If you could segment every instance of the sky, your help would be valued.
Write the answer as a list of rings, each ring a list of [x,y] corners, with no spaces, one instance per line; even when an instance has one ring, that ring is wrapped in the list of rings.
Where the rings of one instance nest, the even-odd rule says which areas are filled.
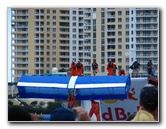
[[[11,45],[8,45],[8,25],[8,21],[7,8],[10,7],[35,7],[33,8],[40,7],[113,7],[118,8],[127,7],[125,8],[134,7],[156,7],[161,9],[160,12],[161,21],[160,24],[160,37],[161,35],[160,42],[160,58],[162,58],[166,51],[164,50],[165,46],[165,40],[164,40],[166,36],[164,34],[166,28],[165,27],[165,18],[166,9],[164,6],[163,1],[165,0],[154,0],[156,1],[150,0],[118,0],[114,1],[110,0],[83,0],[85,1],[77,0],[61,0],[57,2],[56,0],[35,0],[37,1],[31,0],[27,1],[23,0],[4,0],[2,3],[2,0],[1,1],[0,7],[1,17],[0,28],[1,40],[0,45],[1,64],[0,62],[1,70],[1,91],[0,95],[1,101],[1,118],[0,116],[1,125],[4,128],[15,128],[20,129],[24,128],[25,129],[29,129],[29,125],[31,129],[36,128],[37,125],[41,129],[51,128],[50,127],[56,128],[57,124],[49,124],[49,126],[46,125],[48,124],[32,124],[34,123],[28,124],[24,123],[24,124],[19,123],[17,124],[9,124],[7,121],[7,99],[8,101],[7,94],[8,70],[8,50],[10,46]],[[85,123],[83,127],[80,123],[79,125],[79,129],[88,127],[89,128],[91,127],[96,129],[100,128],[109,129],[115,129],[119,128],[128,129],[139,129],[142,127],[148,129],[150,129],[163,128],[166,123],[164,121],[166,114],[165,110],[163,113],[163,106],[165,106],[165,101],[163,101],[161,105],[160,116],[160,121],[162,121],[158,124],[137,124],[137,126],[134,125],[136,124],[111,124],[113,123],[107,124],[96,124],[96,126],[93,124],[87,124]],[[161,93],[160,100],[161,102],[163,98],[166,98],[165,94],[163,94],[163,91],[166,91],[164,83],[165,81],[162,80],[162,73],[165,72],[163,66],[162,68],[163,61],[165,65],[165,61],[164,57],[161,61],[160,69],[162,69],[160,76],[160,78],[161,82],[159,83],[161,87],[160,88]],[[78,128],[78,124],[69,124],[71,125],[64,123],[66,124],[58,124],[58,128],[62,127],[67,129],[71,128],[73,129],[73,127]],[[25,124],[26,126],[23,125]]]

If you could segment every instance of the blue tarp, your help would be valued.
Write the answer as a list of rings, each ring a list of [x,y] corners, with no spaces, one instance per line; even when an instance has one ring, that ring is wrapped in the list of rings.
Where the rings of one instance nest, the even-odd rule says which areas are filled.
[[[79,100],[92,100],[92,99],[96,100],[117,99],[123,99],[127,98],[128,92],[130,88],[131,82],[130,75],[122,76],[34,76],[22,75],[17,85],[19,93],[18,92],[19,98],[39,98],[52,99],[67,100],[69,94],[69,90],[73,90],[75,91],[76,99]]]

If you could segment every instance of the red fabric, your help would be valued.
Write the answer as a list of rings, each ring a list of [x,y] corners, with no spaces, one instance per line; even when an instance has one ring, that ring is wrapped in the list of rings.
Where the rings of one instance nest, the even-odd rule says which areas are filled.
[[[73,105],[74,105],[75,101],[75,99],[76,97],[72,95],[68,96],[68,105],[69,107]]]
[[[71,63],[71,72],[70,76],[76,76],[77,72],[76,74],[77,71],[76,70],[76,64],[75,63]]]
[[[98,122],[99,120],[100,122],[100,107],[98,102],[92,101],[91,102],[91,106],[92,106],[89,113],[89,115],[91,118],[93,114],[95,114]]]
[[[114,74],[114,72],[115,66],[113,62],[111,62],[112,66],[113,67],[109,67],[110,63],[107,64],[108,77],[109,76],[113,76]]]
[[[118,73],[119,76],[123,76],[127,74],[126,73],[125,70],[119,70]]]

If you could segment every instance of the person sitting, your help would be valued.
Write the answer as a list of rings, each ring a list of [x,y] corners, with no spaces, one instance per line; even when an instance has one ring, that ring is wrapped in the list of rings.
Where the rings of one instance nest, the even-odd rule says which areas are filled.
[[[125,76],[126,74],[125,70],[122,68],[118,71],[118,75],[121,76]]]

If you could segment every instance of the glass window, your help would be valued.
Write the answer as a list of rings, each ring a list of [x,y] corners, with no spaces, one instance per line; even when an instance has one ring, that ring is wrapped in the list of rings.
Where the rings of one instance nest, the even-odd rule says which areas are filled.
[[[105,72],[105,66],[101,66],[101,72]]]
[[[101,64],[105,64],[105,59],[101,59]]]
[[[122,18],[118,18],[118,22],[122,22]]]
[[[122,45],[118,45],[118,49],[122,49]]]
[[[53,10],[53,14],[56,14],[56,10]]]
[[[122,56],[122,52],[119,51],[118,54],[118,56]]]
[[[118,11],[118,15],[121,16],[122,15],[122,11]]]
[[[122,25],[118,25],[118,29],[122,29]]]

